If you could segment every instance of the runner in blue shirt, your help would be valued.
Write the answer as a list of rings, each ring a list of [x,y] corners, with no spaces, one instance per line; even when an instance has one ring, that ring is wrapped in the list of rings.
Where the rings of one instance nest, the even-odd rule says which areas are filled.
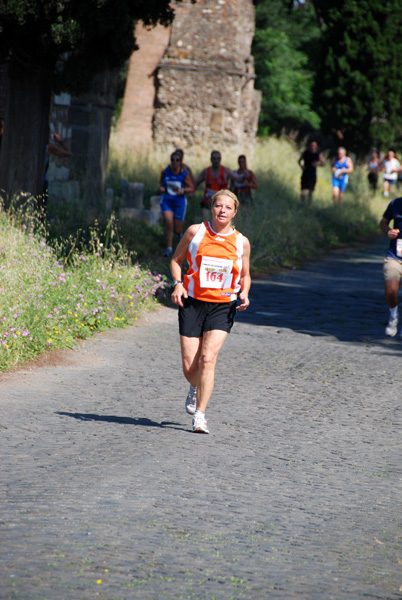
[[[346,149],[343,147],[339,147],[337,151],[338,156],[334,161],[332,167],[333,176],[332,177],[332,181],[333,199],[334,203],[343,201],[343,196],[347,186],[349,173],[352,173],[354,168],[352,160],[346,156]]]
[[[391,200],[384,213],[380,223],[380,227],[384,234],[389,235],[390,243],[384,262],[383,270],[385,283],[385,299],[390,311],[390,316],[388,324],[385,330],[387,336],[393,337],[397,334],[398,320],[398,294],[402,276],[402,197]],[[388,226],[391,221],[393,221],[393,227]]]
[[[173,255],[173,232],[175,232],[179,241],[182,234],[182,228],[187,206],[186,193],[192,193],[195,189],[191,178],[188,172],[183,166],[182,159],[182,155],[175,151],[171,156],[171,160],[170,165],[163,170],[161,174],[159,190],[162,194],[160,205],[163,218],[167,246],[164,255],[168,257]]]

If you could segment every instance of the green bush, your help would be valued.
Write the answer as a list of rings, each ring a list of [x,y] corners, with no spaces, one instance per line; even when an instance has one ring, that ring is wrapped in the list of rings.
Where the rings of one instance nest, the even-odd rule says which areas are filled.
[[[15,365],[34,358],[48,349],[73,347],[76,338],[85,338],[98,331],[102,331],[115,327],[122,327],[137,320],[139,309],[154,307],[158,294],[164,294],[165,278],[161,275],[132,264],[122,249],[112,243],[107,246],[101,242],[96,228],[91,228],[87,250],[82,252],[67,240],[56,249],[49,245],[44,237],[33,231],[34,218],[27,226],[26,213],[21,215],[0,213],[0,233],[2,244],[0,251],[0,370],[6,370]]]

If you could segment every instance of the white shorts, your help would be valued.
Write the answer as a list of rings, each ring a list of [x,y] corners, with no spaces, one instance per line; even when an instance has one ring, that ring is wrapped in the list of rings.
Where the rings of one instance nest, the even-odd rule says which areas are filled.
[[[402,262],[399,261],[391,257],[386,257],[384,261],[383,268],[384,280],[396,280],[401,281],[402,275]]]

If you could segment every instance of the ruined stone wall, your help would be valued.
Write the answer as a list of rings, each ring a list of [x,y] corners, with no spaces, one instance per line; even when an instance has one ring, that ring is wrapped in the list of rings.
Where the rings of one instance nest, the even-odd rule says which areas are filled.
[[[261,96],[254,88],[254,63],[251,50],[255,24],[253,0],[199,0],[194,3],[188,0],[175,4],[175,17],[171,28],[157,27],[148,31],[139,22],[135,34],[139,49],[131,57],[120,121],[114,137],[118,144],[134,151],[153,145],[165,149],[180,146],[187,148],[196,147],[207,149],[220,144],[246,146],[252,144],[257,130]]]
[[[252,145],[257,129],[260,103],[260,93],[254,89],[254,66],[251,48],[254,31],[254,8],[251,0],[199,0],[195,5],[189,0],[183,0],[176,8],[176,14],[172,27],[170,42],[156,73],[156,95],[153,128],[154,143],[158,146],[174,146],[211,148],[222,144],[231,145]]]
[[[109,138],[113,113],[115,104],[118,76],[118,71],[114,69],[105,69],[93,77],[89,92],[72,97],[69,115],[69,121],[71,125],[71,146],[72,156],[70,160],[70,170],[72,179],[80,181],[80,196],[95,202],[104,195],[105,191]]]
[[[62,94],[54,97],[51,110],[50,121],[51,128],[57,132],[71,150],[72,154],[71,158],[63,158],[51,155],[48,175],[49,179],[49,194],[54,197],[72,200],[87,199],[93,204],[99,203],[104,196],[105,192],[109,137],[112,117],[115,104],[118,74],[116,70],[106,69],[95,76],[88,91],[77,96]]]
[[[7,65],[3,63],[0,67],[0,119],[4,119],[6,102],[7,75]]]
[[[116,135],[119,145],[129,149],[151,147],[153,143],[152,132],[152,123],[154,115],[155,92],[155,83],[154,74],[169,44],[170,29],[159,25],[151,29],[146,29],[140,21],[135,28],[135,39],[139,48],[130,57],[128,72],[121,114]]]

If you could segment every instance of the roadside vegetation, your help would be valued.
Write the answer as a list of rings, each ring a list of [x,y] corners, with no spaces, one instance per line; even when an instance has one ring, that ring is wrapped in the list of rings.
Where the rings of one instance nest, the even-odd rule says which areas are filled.
[[[301,151],[291,140],[272,138],[260,139],[253,154],[248,154],[248,167],[256,173],[259,189],[254,195],[254,207],[241,207],[236,218],[236,225],[250,240],[252,246],[251,265],[254,274],[266,273],[278,267],[292,266],[302,260],[348,242],[359,240],[378,233],[378,222],[385,206],[379,192],[374,196],[369,193],[364,166],[357,166],[351,177],[343,204],[333,205],[330,160],[327,156],[325,167],[317,169],[318,180],[311,207],[300,203],[300,181],[301,171],[297,163]],[[169,153],[144,156],[122,155],[119,149],[111,143],[109,184],[113,187],[117,200],[122,179],[145,183],[145,204],[158,188],[160,172],[169,163]],[[138,252],[139,258],[152,255],[156,261],[164,249],[163,229],[161,225],[151,228],[139,223],[122,223],[123,239]],[[190,165],[195,176],[209,163],[209,153],[193,151],[185,153],[184,162]],[[189,200],[185,226],[200,220],[200,202],[203,191],[203,184]],[[222,163],[233,169],[237,168],[237,151],[222,151]]]
[[[84,250],[74,247],[74,240],[48,242],[34,212],[29,219],[17,212],[16,214],[1,212],[0,217],[0,320],[0,369],[4,371],[38,356],[46,350],[72,348],[78,338],[84,339],[96,332],[104,331],[113,327],[122,327],[135,322],[141,309],[155,307],[157,295],[164,295],[165,280],[163,276],[131,262],[122,248],[112,240],[106,248],[96,227],[89,230],[89,242]],[[113,222],[108,227],[113,230]]]
[[[0,370],[5,371],[34,358],[47,350],[71,348],[79,337],[83,339],[100,331],[135,323],[141,310],[154,308],[158,301],[165,301],[169,279],[169,260],[162,258],[164,240],[162,223],[153,227],[137,222],[120,222],[117,211],[94,222],[87,208],[73,203],[58,206],[50,201],[46,226],[30,207],[0,213],[0,320]],[[378,221],[384,209],[384,202],[379,194],[375,197],[369,194],[364,171],[358,167],[352,175],[344,204],[333,206],[331,195],[331,176],[329,164],[318,170],[318,182],[312,206],[301,206],[299,193],[300,171],[297,162],[299,151],[291,141],[270,138],[259,142],[253,155],[248,156],[249,166],[256,174],[259,185],[252,207],[241,207],[236,218],[236,227],[250,238],[252,248],[251,265],[254,276],[296,265],[301,261],[342,244],[368,237],[378,233]],[[116,210],[119,205],[119,193],[122,178],[145,183],[145,205],[157,189],[161,169],[168,163],[169,155],[155,154],[147,157],[122,155],[112,142],[110,162],[109,185],[114,187]],[[209,163],[208,153],[187,152],[184,158],[196,174]],[[202,191],[201,186],[189,203],[185,225],[200,221],[199,207]],[[223,164],[236,169],[237,152],[223,152]]]

